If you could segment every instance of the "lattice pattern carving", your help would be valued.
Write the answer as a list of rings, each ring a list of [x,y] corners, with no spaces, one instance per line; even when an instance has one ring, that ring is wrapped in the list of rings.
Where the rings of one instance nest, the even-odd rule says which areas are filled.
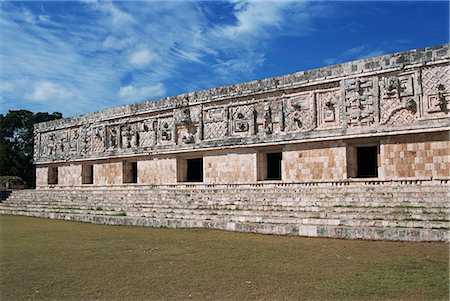
[[[448,114],[450,110],[450,66],[446,65],[447,66],[437,66],[428,68],[424,68],[422,72],[422,86],[424,94],[425,104],[425,111],[430,114],[440,113],[440,115],[444,114]]]
[[[315,109],[314,100],[310,92],[297,95],[292,97],[286,100],[286,106],[285,121],[286,131],[291,132],[302,132],[311,130],[316,126],[315,117]]]
[[[103,152],[105,149],[105,144],[106,134],[104,126],[93,127],[94,136],[93,138],[92,147],[94,152]]]
[[[412,112],[412,111],[405,108],[404,108],[395,112],[389,119],[387,123],[387,124],[394,125],[402,125],[412,123],[416,121],[416,114]]]
[[[254,105],[240,105],[242,106],[231,107],[230,109],[232,134],[237,135],[242,135],[247,136],[255,134],[255,112]]]
[[[394,75],[382,78],[379,79],[380,93],[381,98],[380,103],[380,124],[401,124],[401,122],[406,123],[412,122],[416,120],[417,108],[417,100],[414,96],[414,78],[413,74],[399,75],[401,76]],[[395,118],[395,120],[391,119]]]
[[[138,138],[139,146],[142,147],[150,147],[155,145],[156,144],[157,130],[157,121],[154,119],[150,119],[139,122],[137,127],[138,129],[138,134],[139,140]]]

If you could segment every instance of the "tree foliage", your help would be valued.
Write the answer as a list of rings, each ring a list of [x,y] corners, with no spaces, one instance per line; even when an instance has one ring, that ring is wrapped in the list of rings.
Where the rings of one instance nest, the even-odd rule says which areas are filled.
[[[20,176],[30,187],[34,186],[33,148],[34,147],[33,136],[33,124],[62,118],[62,114],[58,112],[49,113],[45,112],[34,113],[27,110],[10,110],[6,115],[0,114],[0,176]]]

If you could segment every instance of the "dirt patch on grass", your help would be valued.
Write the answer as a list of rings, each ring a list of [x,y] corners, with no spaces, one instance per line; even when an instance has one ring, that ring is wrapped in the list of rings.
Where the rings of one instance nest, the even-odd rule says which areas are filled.
[[[449,292],[449,249],[446,243],[421,243],[358,241],[262,235],[198,229],[184,230],[105,226],[52,220],[10,216],[0,216],[1,300],[46,299],[109,300],[154,299],[231,300],[254,299],[260,300],[299,299],[329,300],[344,299],[394,299],[399,300],[438,299],[447,300]]]

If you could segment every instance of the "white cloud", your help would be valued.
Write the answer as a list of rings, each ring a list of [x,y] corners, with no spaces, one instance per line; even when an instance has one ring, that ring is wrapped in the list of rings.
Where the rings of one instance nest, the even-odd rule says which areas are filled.
[[[360,59],[373,57],[382,55],[386,53],[384,50],[378,49],[373,49],[370,45],[366,44],[362,44],[348,49],[344,51],[336,57],[331,58],[327,58],[323,61],[325,65],[330,65],[347,61],[356,60]]]
[[[66,101],[73,97],[73,93],[63,87],[57,85],[51,82],[44,81],[46,82],[40,82],[35,84],[32,92],[26,95],[27,98],[33,101],[45,102],[46,101]]]
[[[130,85],[125,86],[120,88],[118,94],[120,98],[130,102],[135,102],[139,101],[148,100],[152,98],[159,97],[165,95],[166,91],[165,85],[161,83],[157,83],[157,84],[149,86],[137,87]]]
[[[136,67],[144,67],[157,59],[157,55],[151,52],[147,49],[142,49],[134,52],[130,55],[129,60],[128,60],[130,64]]]
[[[235,9],[234,15],[237,20],[236,24],[226,26],[221,29],[222,33],[231,38],[237,38],[241,35],[266,35],[266,27],[279,27],[283,20],[282,9],[291,3],[284,1],[275,2],[261,1],[236,1],[234,5]]]
[[[0,11],[0,25],[2,32],[0,59],[4,66],[0,76],[0,83],[7,80],[15,85],[14,89],[2,83],[0,98],[15,108],[32,105],[40,110],[50,110],[61,107],[65,116],[89,112],[95,102],[95,109],[101,109],[132,101],[136,101],[174,94],[254,79],[255,72],[265,63],[265,53],[275,37],[281,34],[297,34],[295,24],[303,24],[308,18],[310,10],[304,9],[305,3],[286,1],[236,1],[231,3],[219,2],[234,18],[228,18],[226,23],[219,22],[206,12],[207,2],[183,1],[151,2],[126,1],[120,2],[85,1],[71,3],[74,7],[54,15],[47,10],[45,1],[38,10],[27,3],[19,5],[8,1]],[[18,84],[18,79],[26,78],[28,82]],[[52,99],[52,107],[47,106]]]

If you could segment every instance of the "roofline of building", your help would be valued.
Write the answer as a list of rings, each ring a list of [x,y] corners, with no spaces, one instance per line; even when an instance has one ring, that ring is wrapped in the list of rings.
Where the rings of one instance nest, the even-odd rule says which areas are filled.
[[[432,63],[446,62],[450,59],[449,44],[427,47],[370,58],[362,59],[329,66],[322,67],[285,75],[257,80],[226,86],[218,87],[200,91],[192,92],[164,98],[146,101],[128,105],[124,105],[86,114],[40,123],[34,125],[35,131],[41,132],[70,127],[75,125],[126,117],[126,116],[137,115],[160,111],[169,110],[174,108],[229,99],[251,96],[321,84],[325,82],[332,82],[340,80],[344,77],[350,77],[373,72],[382,73],[404,69],[409,66],[426,65]]]

